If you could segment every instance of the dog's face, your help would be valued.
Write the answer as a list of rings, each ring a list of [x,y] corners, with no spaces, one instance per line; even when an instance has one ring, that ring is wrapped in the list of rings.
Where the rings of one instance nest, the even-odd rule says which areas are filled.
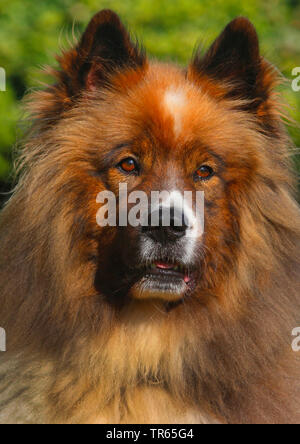
[[[120,301],[126,298],[149,300],[158,299],[171,303],[176,303],[207,291],[218,284],[217,279],[233,264],[241,233],[238,207],[255,181],[260,167],[260,159],[265,156],[261,143],[263,132],[272,131],[273,121],[269,105],[272,78],[268,65],[259,55],[257,36],[253,26],[245,19],[237,19],[228,26],[204,57],[196,56],[186,71],[155,63],[149,64],[145,57],[130,40],[129,35],[115,14],[104,10],[93,19],[76,50],[64,56],[61,63],[69,77],[61,83],[61,93],[72,90],[81,92],[77,105],[68,118],[62,120],[63,133],[69,131],[79,148],[77,161],[80,166],[81,195],[94,202],[88,206],[88,218],[93,227],[98,244],[95,286],[100,293]],[[96,214],[105,200],[95,198],[98,192],[111,192],[116,198],[117,213],[115,226],[96,226]],[[141,192],[148,200],[142,204],[148,215],[134,209]],[[153,204],[153,192],[168,194]],[[128,198],[121,200],[120,184],[126,187]],[[136,215],[134,223],[130,223],[129,213]],[[190,192],[191,200],[185,200],[185,192]],[[169,219],[164,219],[164,211],[169,212]]]
[[[130,95],[117,93],[106,99],[105,117],[98,117],[111,138],[108,144],[106,139],[99,143],[99,160],[102,184],[117,197],[117,227],[103,227],[100,238],[111,235],[105,254],[101,243],[101,256],[97,278],[101,291],[107,294],[129,295],[138,299],[150,299],[157,298],[172,302],[188,299],[197,289],[207,286],[205,272],[216,266],[221,254],[227,254],[226,245],[232,252],[238,231],[228,195],[227,181],[239,180],[240,186],[253,174],[255,168],[250,149],[254,143],[250,141],[246,144],[247,135],[241,122],[233,122],[230,114],[226,117],[226,108],[221,104],[217,104],[180,72],[171,69],[163,70],[155,66],[148,69],[139,85],[131,88]],[[130,222],[130,215],[136,204],[135,193],[144,192],[147,199],[145,206],[148,211],[146,220],[138,213],[136,224]],[[119,189],[120,183],[127,186],[128,202],[122,203]],[[128,220],[122,225],[118,212],[126,205]],[[159,203],[152,199],[158,191],[163,197]],[[170,219],[163,222],[164,210],[170,213]],[[244,151],[237,155],[237,146],[244,145]],[[186,191],[191,193],[191,201],[184,199]],[[204,209],[201,203],[204,195]],[[204,216],[204,228],[201,222]],[[119,124],[111,124],[117,120]]]
[[[112,115],[106,116],[107,130],[112,133],[111,119],[118,119],[126,131],[118,130],[118,140],[102,159],[106,164],[101,171],[107,189],[117,196],[118,212],[126,206],[128,220],[123,227],[119,216],[107,253],[105,257],[106,266],[99,267],[98,281],[107,283],[109,292],[119,291],[137,299],[159,298],[169,301],[176,301],[195,290],[200,274],[200,258],[203,253],[203,235],[198,218],[203,216],[202,212],[196,217],[196,198],[201,201],[201,196],[196,195],[197,191],[203,191],[210,180],[218,188],[217,182],[218,156],[204,149],[200,138],[193,137],[189,129],[191,107],[189,103],[195,94],[192,88],[187,86],[182,74],[169,72],[174,78],[174,85],[167,80],[163,71],[157,83],[154,78],[148,83],[146,79],[158,73],[156,67],[152,72],[148,71],[141,85],[132,90],[132,98],[125,103],[123,96],[119,100],[119,114],[112,108]],[[145,199],[146,218],[138,213],[138,220],[132,223],[129,216],[134,209],[135,197],[144,192]],[[119,188],[120,183],[127,186],[128,195],[134,198],[122,204]],[[190,203],[184,201],[184,192],[192,192]],[[161,201],[153,202],[155,193],[160,193]],[[118,96],[112,103],[118,103]],[[107,279],[108,273],[112,278]]]

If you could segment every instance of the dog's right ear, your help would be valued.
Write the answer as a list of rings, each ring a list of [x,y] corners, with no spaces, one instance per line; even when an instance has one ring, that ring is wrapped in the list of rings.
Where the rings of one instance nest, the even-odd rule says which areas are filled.
[[[143,67],[146,61],[144,52],[131,39],[129,34],[117,14],[110,10],[102,10],[93,17],[77,46],[73,49],[63,54],[58,59],[62,69],[59,73],[59,79],[64,89],[66,96],[75,98],[82,89],[95,89],[102,86],[113,72],[128,68],[136,68]]]
[[[107,86],[111,80],[111,76],[115,73],[131,69],[142,72],[147,63],[147,59],[143,50],[139,48],[138,44],[132,41],[128,32],[116,13],[110,10],[102,10],[93,17],[77,46],[57,57],[60,67],[59,69],[47,68],[46,73],[55,78],[57,83],[44,90],[34,92],[31,97],[30,104],[28,108],[38,124],[41,128],[47,128],[59,119],[63,111],[73,106],[83,91],[92,91]]]

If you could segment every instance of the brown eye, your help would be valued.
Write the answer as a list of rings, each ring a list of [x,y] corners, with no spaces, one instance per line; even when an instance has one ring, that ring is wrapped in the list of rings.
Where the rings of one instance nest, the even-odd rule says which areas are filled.
[[[197,170],[196,171],[194,175],[194,179],[197,181],[198,180],[207,180],[211,178],[214,174],[214,171],[210,166],[204,165]]]
[[[129,157],[123,160],[118,164],[118,168],[122,171],[128,174],[129,173],[138,173],[138,167],[137,163],[134,159]]]

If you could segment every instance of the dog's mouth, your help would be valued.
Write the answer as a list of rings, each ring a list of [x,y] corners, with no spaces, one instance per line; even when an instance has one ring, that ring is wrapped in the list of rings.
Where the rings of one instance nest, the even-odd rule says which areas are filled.
[[[189,284],[191,280],[191,272],[186,268],[182,265],[177,263],[173,264],[166,262],[157,261],[153,263],[147,270],[150,275],[156,276],[160,279],[179,279],[183,280],[187,284]]]
[[[131,290],[131,296],[137,299],[161,299],[169,301],[176,301],[181,299],[194,289],[196,281],[196,274],[194,269],[178,262],[174,262],[159,260],[148,264],[143,264],[138,267],[138,280]]]

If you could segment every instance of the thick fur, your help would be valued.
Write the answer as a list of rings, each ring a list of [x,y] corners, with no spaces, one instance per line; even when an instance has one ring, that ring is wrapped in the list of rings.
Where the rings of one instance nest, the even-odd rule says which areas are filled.
[[[19,158],[20,179],[12,197],[0,215],[0,326],[6,328],[8,352],[0,354],[0,421],[3,423],[299,423],[299,354],[291,351],[292,329],[300,325],[299,264],[300,220],[288,151],[291,144],[282,123],[281,102],[274,91],[278,82],[278,72],[259,55],[256,31],[246,18],[232,21],[204,57],[198,52],[187,70],[149,61],[129,35],[115,14],[104,10],[94,17],[78,46],[59,57],[61,70],[52,71],[58,83],[30,97],[32,128]],[[161,303],[129,300],[120,307],[100,292],[96,282],[100,263],[111,253],[115,231],[104,232],[96,223],[98,192],[107,188],[116,190],[120,179],[116,172],[104,170],[112,147],[133,139],[139,149],[146,148],[149,164],[154,152],[157,159],[165,159],[153,149],[169,152],[172,165],[185,160],[191,163],[209,150],[220,165],[220,175],[206,185],[206,232],[200,259],[201,277],[194,295],[168,312]],[[168,87],[182,91],[188,99],[180,133],[175,135],[172,117],[163,108],[162,99]],[[163,160],[157,162],[157,172],[139,186],[155,190],[156,182],[169,170]]]

